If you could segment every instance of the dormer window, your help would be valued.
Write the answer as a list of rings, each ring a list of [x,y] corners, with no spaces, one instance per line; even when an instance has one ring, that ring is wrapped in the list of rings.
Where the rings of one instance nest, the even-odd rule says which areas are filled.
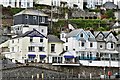
[[[82,32],[80,36],[83,37],[83,33]]]

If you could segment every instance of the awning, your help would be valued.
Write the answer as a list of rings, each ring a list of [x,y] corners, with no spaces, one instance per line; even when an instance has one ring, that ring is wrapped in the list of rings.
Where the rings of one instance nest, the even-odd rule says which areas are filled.
[[[36,57],[36,55],[34,54],[28,54],[29,57]]]
[[[45,55],[40,55],[40,57],[45,58],[47,56]]]
[[[65,55],[64,58],[74,58],[74,56],[69,56]]]
[[[64,58],[75,58],[76,57],[76,53],[74,52],[66,52],[63,54]]]

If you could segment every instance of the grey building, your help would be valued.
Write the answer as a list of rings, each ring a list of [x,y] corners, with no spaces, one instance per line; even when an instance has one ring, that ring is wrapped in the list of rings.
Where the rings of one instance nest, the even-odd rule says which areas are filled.
[[[119,53],[117,49],[118,38],[116,37],[112,31],[105,31],[101,32],[96,33],[98,34],[94,33],[97,35],[95,35],[97,42],[97,47],[100,59],[103,60],[109,60],[107,61],[111,60],[116,61],[120,58],[118,57]]]
[[[26,9],[22,11],[16,14],[15,14],[13,18],[14,18],[14,25],[12,27],[12,31],[11,32],[15,34],[19,34],[18,35],[22,33],[26,33],[24,32],[29,31],[33,29],[34,28],[44,35],[47,35],[48,23],[48,15],[44,14],[42,11],[38,10],[28,9]]]

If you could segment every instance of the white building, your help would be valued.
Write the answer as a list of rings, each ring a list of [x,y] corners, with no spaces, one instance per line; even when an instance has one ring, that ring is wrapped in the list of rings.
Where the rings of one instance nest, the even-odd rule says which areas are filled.
[[[32,8],[33,6],[33,0],[0,0],[0,4],[4,6],[4,7],[8,7],[9,6],[15,8],[15,7],[20,8]]]
[[[95,9],[96,7],[96,5],[102,5],[106,3],[107,2],[112,2],[116,5],[120,5],[118,4],[119,0],[87,0],[87,7],[90,8]]]
[[[50,5],[55,6],[63,7],[62,3],[65,4],[66,7],[72,8],[76,7],[83,10],[83,0],[35,0],[35,3],[38,4],[52,6]]]
[[[62,55],[61,57],[59,56],[63,51],[63,41],[62,41],[58,38],[56,36],[52,35],[45,36],[36,30],[34,28],[32,31],[28,31],[25,33],[21,35],[19,35],[6,42],[1,44],[0,47],[2,55],[3,55],[7,58],[11,59],[14,63],[18,62],[23,63],[32,62],[49,63],[60,62],[62,63]]]
[[[47,49],[48,43],[47,44],[48,40],[47,37],[46,37],[36,30],[34,29],[31,31],[29,31],[24,34],[20,35],[19,35],[8,41],[8,46],[7,46],[9,51],[8,52],[4,51],[2,53],[5,57],[11,59],[13,63],[14,62],[19,62],[23,63],[28,62],[39,62],[46,61],[44,62],[48,61],[46,59],[48,51]],[[4,48],[4,44],[3,46],[0,47],[3,48]]]
[[[74,30],[69,33],[62,32],[60,35],[61,35],[61,41],[62,39],[65,43],[64,44],[64,50],[70,53],[71,53],[71,57],[68,58],[72,58],[67,60],[71,60],[74,61],[75,57],[76,58],[80,60],[94,60],[96,59],[97,49],[97,43],[94,36],[93,35],[90,31],[85,31],[82,29],[78,29]]]

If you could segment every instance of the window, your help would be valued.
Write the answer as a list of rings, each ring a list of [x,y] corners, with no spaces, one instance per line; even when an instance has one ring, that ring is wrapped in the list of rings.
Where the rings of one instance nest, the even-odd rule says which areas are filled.
[[[44,39],[40,38],[40,42],[43,42],[43,40]]]
[[[19,45],[18,47],[18,53],[19,51]]]
[[[81,37],[83,37],[83,33],[81,33]]]
[[[66,38],[66,42],[68,42],[68,38]]]
[[[29,48],[28,46],[28,51],[31,52],[35,52],[35,47],[34,46],[30,46]]]
[[[57,63],[57,57],[52,57],[52,63]]]
[[[9,4],[11,4],[11,0],[9,0]]]
[[[90,51],[90,59],[92,59],[92,53]]]
[[[30,7],[30,3],[28,1],[27,3],[27,7]]]
[[[19,44],[19,40],[18,38],[18,42]]]
[[[25,19],[28,19],[30,17],[27,15],[26,14]]]
[[[87,58],[89,58],[89,54],[87,52]]]
[[[33,37],[30,37],[30,42],[33,42]]]
[[[66,46],[66,52],[68,50],[68,46]]]
[[[44,29],[41,29],[41,32],[44,32]]]
[[[100,45],[100,48],[102,48],[102,45]]]
[[[14,47],[12,47],[12,52],[14,52]]]
[[[93,45],[94,44],[90,43],[90,47],[93,47]]]
[[[112,38],[112,36],[109,36],[109,38]]]
[[[81,56],[83,60],[85,56],[83,52],[81,55]]]
[[[45,17],[42,17],[42,21],[40,22],[45,23]]]
[[[38,18],[35,16],[33,16],[33,19],[36,20]]]
[[[43,52],[44,51],[44,47],[39,47],[39,52]]]
[[[14,43],[14,40],[12,40],[12,43]]]
[[[51,44],[51,52],[55,52],[55,44]]]
[[[111,48],[113,48],[113,43],[111,43]]]
[[[83,43],[82,41],[81,46],[84,47],[84,42]]]
[[[62,38],[64,38],[64,34],[62,34]]]

